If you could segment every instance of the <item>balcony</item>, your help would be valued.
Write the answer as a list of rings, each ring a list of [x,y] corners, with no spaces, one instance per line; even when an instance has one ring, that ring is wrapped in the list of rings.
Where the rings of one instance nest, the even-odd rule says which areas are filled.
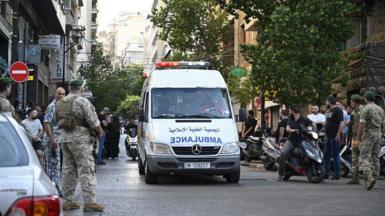
[[[357,59],[350,63],[350,71],[351,79],[348,84],[348,90],[370,89],[374,89],[378,92],[385,93],[385,72],[384,74],[385,66],[385,41],[381,41],[377,42],[371,42],[363,44],[355,51],[354,51],[357,57]]]

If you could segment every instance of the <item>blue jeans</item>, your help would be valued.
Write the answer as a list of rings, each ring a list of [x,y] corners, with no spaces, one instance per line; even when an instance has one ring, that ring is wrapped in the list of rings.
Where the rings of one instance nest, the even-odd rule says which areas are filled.
[[[330,165],[330,159],[332,155],[334,162],[334,168],[335,174],[333,174],[337,177],[340,177],[340,167],[339,142],[338,144],[335,140],[335,137],[327,137],[327,139],[324,148],[324,160],[325,176],[327,176],[329,175]]]
[[[100,137],[99,142],[98,158],[98,161],[96,162],[102,162],[103,160],[104,145],[106,136],[106,132]]]

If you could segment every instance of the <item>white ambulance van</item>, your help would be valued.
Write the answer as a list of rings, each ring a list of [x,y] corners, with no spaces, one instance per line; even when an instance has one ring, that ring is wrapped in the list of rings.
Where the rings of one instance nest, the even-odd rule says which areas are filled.
[[[157,182],[157,177],[163,175],[191,174],[216,175],[223,176],[228,183],[238,183],[240,178],[240,153],[239,142],[231,103],[227,86],[220,72],[211,69],[208,62],[160,62],[145,81],[141,94],[139,126],[139,156],[138,161],[139,173],[145,176],[146,183],[153,184]]]

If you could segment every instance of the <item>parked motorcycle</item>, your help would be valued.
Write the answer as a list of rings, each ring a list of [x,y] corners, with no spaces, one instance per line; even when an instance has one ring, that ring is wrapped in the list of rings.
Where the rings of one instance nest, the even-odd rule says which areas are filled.
[[[275,139],[270,137],[268,138],[264,138],[263,136],[262,141],[262,147],[263,153],[261,158],[264,165],[264,167],[266,170],[277,171],[279,167],[279,160],[281,152],[281,147],[275,143]]]
[[[302,138],[300,143],[300,146],[295,148],[286,162],[286,168],[284,178],[285,182],[292,176],[307,176],[309,182],[314,183],[319,183],[323,180],[324,176],[323,159],[322,153],[318,145],[318,134],[314,132],[312,127],[299,129],[299,132]]]
[[[323,151],[326,140],[326,138],[325,127],[321,128],[320,130],[318,130],[317,134],[318,132],[318,144],[321,150]]]
[[[243,156],[247,162],[249,162],[253,160],[257,160],[261,159],[262,153],[263,153],[262,148],[262,143],[260,137],[257,137],[252,135],[248,137],[244,143],[246,144],[242,146],[241,147],[241,151]]]
[[[138,139],[137,135],[137,131],[135,128],[131,128],[126,131],[127,135],[127,137],[125,141],[126,151],[127,156],[132,158],[133,161],[135,161],[138,155],[137,144]]]

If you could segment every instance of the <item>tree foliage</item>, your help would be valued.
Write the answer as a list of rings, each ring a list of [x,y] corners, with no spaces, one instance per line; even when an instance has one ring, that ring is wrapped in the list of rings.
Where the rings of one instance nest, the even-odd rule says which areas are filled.
[[[245,57],[252,65],[252,77],[256,85],[268,93],[276,101],[287,104],[304,104],[323,101],[331,91],[331,84],[334,79],[344,77],[347,60],[345,53],[341,52],[340,45],[352,36],[352,14],[358,10],[352,1],[346,0],[293,0],[289,1],[271,0],[242,0],[234,1],[216,0],[231,13],[236,14],[238,9],[246,13],[246,17],[257,21],[258,31],[259,36],[257,45],[247,45],[242,47],[242,51]]]
[[[139,114],[139,105],[140,97],[136,95],[127,95],[124,101],[122,101],[118,107],[118,111],[122,116],[129,117],[134,117]]]
[[[228,20],[228,13],[218,7],[218,4],[213,0],[201,1],[203,0],[169,0],[167,5],[159,10],[155,9],[149,17],[152,23],[163,30],[159,32],[159,38],[169,43],[171,47],[183,53],[192,53],[196,59],[211,57],[211,55],[219,52],[220,48],[220,43],[227,26]]]
[[[96,98],[94,104],[97,110],[100,110],[104,107],[109,107],[111,110],[116,111],[121,102],[125,99],[127,95],[140,95],[141,88],[144,80],[143,75],[143,65],[132,65],[114,70],[111,64],[111,57],[103,54],[102,46],[99,44],[92,54],[90,63],[82,65],[79,70],[80,76],[87,81],[87,85],[88,87]]]

